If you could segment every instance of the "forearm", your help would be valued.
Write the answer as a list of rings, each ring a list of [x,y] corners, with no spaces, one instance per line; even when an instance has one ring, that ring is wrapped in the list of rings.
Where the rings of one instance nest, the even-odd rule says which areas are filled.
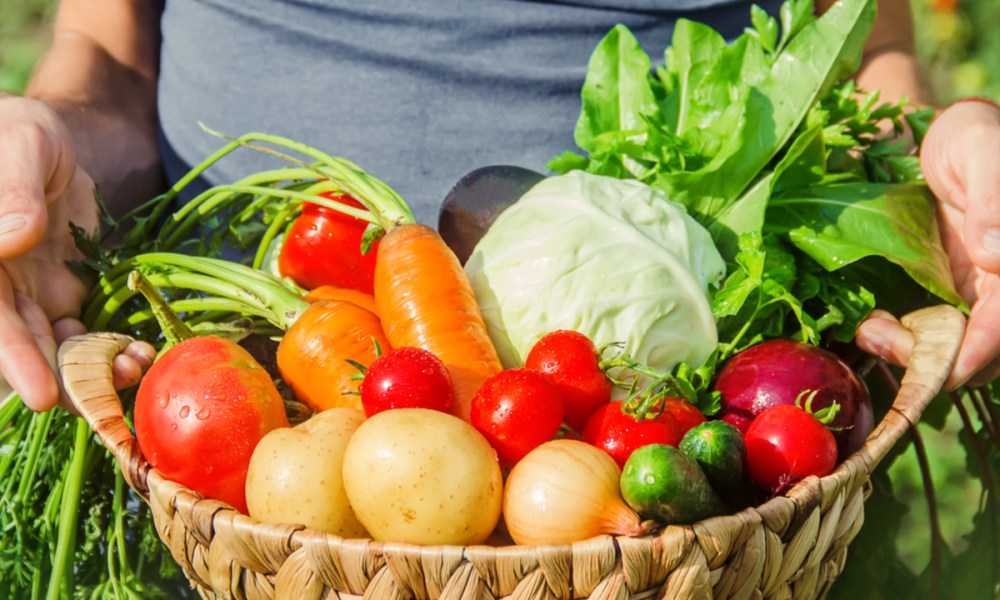
[[[865,47],[863,61],[854,77],[860,89],[867,91],[879,90],[881,100],[894,102],[906,98],[915,104],[922,106],[932,105],[934,101],[924,77],[924,73],[915,53],[915,40],[913,19],[908,0],[878,0],[877,18]],[[833,4],[834,0],[816,0],[818,12],[823,12]]]
[[[57,111],[71,130],[79,164],[93,177],[112,211],[117,213],[147,199],[162,189],[163,184],[156,141],[156,72],[158,61],[158,10],[154,1],[64,0],[54,26],[52,45],[39,63],[27,88],[26,95],[42,101]]]

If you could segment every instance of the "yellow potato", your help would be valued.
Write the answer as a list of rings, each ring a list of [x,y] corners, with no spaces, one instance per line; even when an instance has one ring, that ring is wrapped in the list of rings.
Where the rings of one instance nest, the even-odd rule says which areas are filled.
[[[446,413],[426,409],[403,408],[383,411],[366,420],[352,438],[344,455],[343,476],[347,495],[360,521],[375,540],[429,545],[469,545],[483,543],[495,528],[500,516],[503,487],[501,472],[495,451],[481,434],[465,421]]]
[[[261,522],[303,524],[308,527],[351,538],[368,538],[368,534],[355,516],[344,490],[342,474],[343,455],[350,439],[365,418],[362,411],[352,408],[333,408],[316,414],[306,421],[292,428],[275,429],[265,435],[254,450],[249,466],[246,485],[249,514]]]

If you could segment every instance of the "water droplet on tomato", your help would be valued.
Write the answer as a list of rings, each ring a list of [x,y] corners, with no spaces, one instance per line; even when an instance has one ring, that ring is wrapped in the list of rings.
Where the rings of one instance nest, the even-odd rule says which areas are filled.
[[[170,399],[170,394],[157,394],[158,404],[161,409],[165,409],[169,405]]]
[[[185,405],[180,408],[179,414],[180,418],[187,418],[190,413],[190,406],[186,405]]]
[[[171,430],[175,430],[174,431],[178,429],[178,425],[176,423],[172,423],[171,426]]]
[[[201,420],[205,420],[209,418],[211,413],[210,408],[206,406],[200,410],[195,415],[197,419]]]

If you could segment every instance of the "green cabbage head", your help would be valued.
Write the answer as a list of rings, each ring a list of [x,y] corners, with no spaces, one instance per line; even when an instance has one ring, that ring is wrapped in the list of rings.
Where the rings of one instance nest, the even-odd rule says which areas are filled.
[[[700,367],[717,345],[717,332],[708,297],[709,287],[719,285],[726,267],[707,230],[688,215],[682,206],[669,200],[664,194],[640,182],[600,176],[578,171],[544,179],[498,217],[474,250],[465,266],[490,334],[505,368],[521,367],[530,348],[543,334],[560,329],[572,329],[588,335],[598,346],[618,341],[634,359],[666,371],[681,362]]]

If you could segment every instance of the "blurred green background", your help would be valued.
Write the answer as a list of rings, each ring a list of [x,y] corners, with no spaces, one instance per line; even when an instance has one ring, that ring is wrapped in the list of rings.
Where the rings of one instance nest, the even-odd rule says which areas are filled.
[[[920,580],[926,581],[931,551],[926,492],[911,438],[898,446],[897,453],[875,476],[873,496],[866,511],[866,524],[854,546],[849,566],[831,595],[836,598],[922,597]],[[937,102],[944,104],[958,97],[974,95],[1000,99],[1000,36],[993,31],[1000,20],[1000,0],[912,0],[916,26],[918,55],[924,65],[930,87]],[[947,572],[951,558],[977,554],[976,532],[984,529],[983,523],[973,521],[983,500],[983,488],[977,478],[969,477],[967,438],[961,431],[961,419],[945,397],[937,400],[918,430],[926,447],[946,555],[942,568]],[[54,10],[55,0],[0,0],[0,91],[21,92],[36,61],[48,43],[48,29]],[[957,569],[952,577],[943,576],[942,582],[966,580],[967,569]],[[961,594],[944,597],[980,597]]]

